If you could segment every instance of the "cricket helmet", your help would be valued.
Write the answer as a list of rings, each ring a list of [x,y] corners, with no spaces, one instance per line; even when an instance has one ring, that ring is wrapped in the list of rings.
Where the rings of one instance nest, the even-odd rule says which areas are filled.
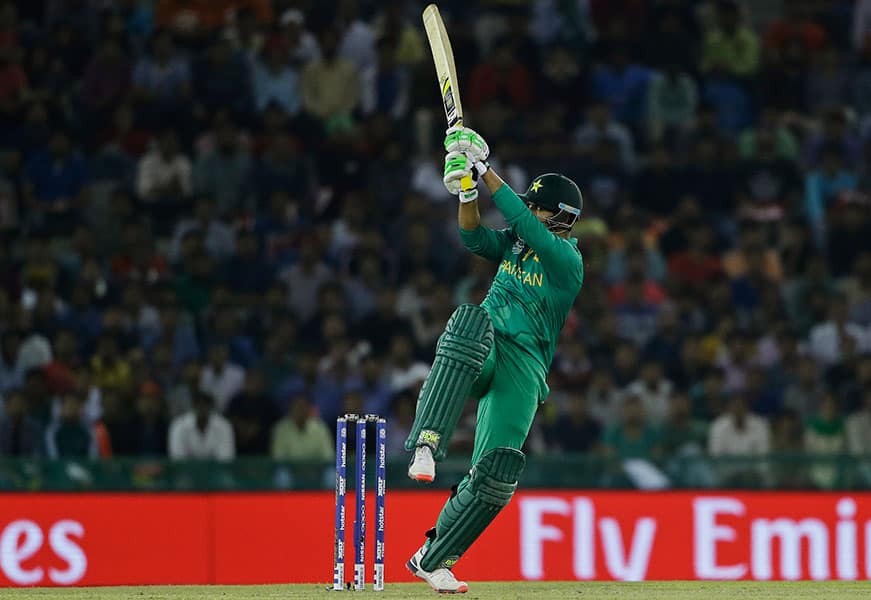
[[[569,230],[580,216],[583,206],[583,197],[577,185],[570,179],[560,174],[552,173],[545,173],[534,178],[528,190],[518,196],[528,205],[534,205],[552,212],[554,216],[546,219],[548,227],[551,231]]]

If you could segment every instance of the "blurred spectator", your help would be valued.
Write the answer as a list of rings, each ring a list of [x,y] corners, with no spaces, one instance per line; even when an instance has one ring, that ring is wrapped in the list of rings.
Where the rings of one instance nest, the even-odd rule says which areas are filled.
[[[191,94],[191,74],[188,61],[176,48],[171,34],[165,31],[157,31],[150,42],[150,53],[139,59],[133,71],[133,95],[138,109],[149,124],[156,125],[166,118],[172,123],[181,124],[186,112],[185,107]]]
[[[559,344],[555,353],[551,369],[551,375],[554,385],[564,389],[581,389],[589,378],[593,370],[592,364],[587,354],[586,349],[578,340],[570,339]]]
[[[293,67],[300,69],[321,56],[320,46],[314,34],[304,28],[305,20],[303,12],[297,9],[290,8],[281,13],[280,20],[281,32],[288,46],[290,62]]]
[[[849,307],[849,320],[867,328],[871,327],[871,251],[865,251],[856,257],[850,274],[842,283],[842,289]]]
[[[267,43],[262,52],[263,56],[254,61],[252,67],[252,73],[254,101],[255,108],[262,113],[271,103],[277,104],[286,114],[291,116],[296,115],[302,106],[302,94],[298,71],[288,64],[287,49],[280,39],[274,38]]]
[[[812,228],[816,236],[817,243],[821,245],[824,238],[827,220],[827,214],[832,208],[849,194],[857,189],[858,179],[855,172],[845,165],[843,155],[838,147],[829,145],[822,148],[820,166],[808,173],[806,181],[805,209]]]
[[[388,460],[406,456],[405,441],[410,433],[415,411],[416,399],[411,392],[402,392],[393,396],[389,413],[390,417],[387,438],[387,452]]]
[[[716,4],[716,21],[714,26],[705,34],[700,66],[702,71],[706,73],[715,72],[734,76],[739,78],[752,76],[757,70],[759,63],[759,41],[757,35],[748,27],[741,23],[741,8],[736,0],[718,0]]]
[[[627,172],[632,172],[636,165],[636,160],[632,135],[626,127],[611,116],[611,110],[607,103],[601,100],[594,100],[587,109],[585,122],[575,133],[576,142],[580,151],[588,156],[603,141],[608,141],[614,144],[618,151],[621,165]]]
[[[587,409],[587,402],[583,394],[573,393],[568,396],[566,410],[555,416],[554,422],[545,426],[545,434],[549,444],[549,450],[560,452],[589,452],[597,449],[600,443],[602,428],[601,424],[592,418]]]
[[[313,408],[305,395],[296,395],[291,401],[287,415],[275,424],[272,430],[270,455],[274,460],[291,461],[327,461],[334,455],[333,441],[329,431],[326,426],[315,414]]]
[[[197,392],[194,396],[191,410],[173,419],[170,424],[168,440],[168,453],[171,460],[208,460],[227,461],[235,458],[235,440],[231,423],[213,409],[214,402],[211,396],[204,392]]]
[[[189,158],[179,149],[177,136],[173,130],[167,129],[162,132],[153,148],[141,158],[137,166],[136,191],[140,200],[154,211],[160,211],[157,216],[161,220],[167,220],[181,212],[184,207],[183,201],[192,193],[192,167]]]
[[[261,206],[268,202],[275,193],[292,191],[296,194],[311,201],[307,194],[314,194],[314,183],[313,164],[310,157],[303,155],[299,142],[283,132],[279,131],[267,137],[265,150],[258,160],[254,161],[248,177],[248,189],[254,194],[256,202]],[[308,216],[312,212],[308,204],[300,208],[300,212]]]
[[[154,381],[146,381],[141,386],[137,396],[133,420],[132,451],[138,456],[164,457],[167,453],[167,444],[168,424],[165,416],[164,397],[164,392]]]
[[[795,165],[787,159],[778,157],[775,137],[767,131],[757,133],[754,140],[754,158],[743,163],[739,170],[739,216],[752,221],[763,223],[777,222],[796,210],[800,205],[801,181]]]
[[[633,61],[630,50],[623,41],[613,41],[606,54],[605,60],[594,66],[591,72],[589,84],[592,97],[607,104],[610,108],[614,117],[622,123],[634,128],[640,127],[645,114],[648,88],[653,73],[644,65]]]
[[[211,1],[207,0],[159,0],[156,5],[155,20],[159,26],[171,28],[179,34],[194,39],[203,34],[220,26],[225,18],[225,13],[230,7],[231,3],[224,0]],[[263,6],[265,3],[251,3]]]
[[[275,389],[274,396],[280,414],[286,414],[288,410],[288,401],[301,394],[311,399],[321,417],[330,422],[340,414],[343,394],[343,381],[328,373],[318,372],[318,354],[308,351],[298,354],[295,371]]]
[[[229,110],[236,118],[241,118],[250,113],[252,102],[251,82],[247,63],[243,57],[236,53],[230,40],[223,36],[216,39],[206,51],[204,58],[193,65],[192,85],[196,98],[206,111]]]
[[[625,291],[622,299],[615,303],[614,311],[619,333],[623,338],[632,340],[639,346],[646,344],[654,336],[658,314],[658,306],[645,295],[645,287],[644,282],[637,279],[630,279],[625,284]]]
[[[393,393],[397,393],[414,387],[425,380],[430,370],[429,365],[421,361],[415,359],[413,353],[414,347],[409,337],[401,334],[395,334],[391,339],[389,352],[386,363],[386,373]]]
[[[608,365],[612,371],[615,384],[621,388],[630,384],[638,377],[639,365],[639,351],[637,345],[631,341],[626,341],[626,338],[621,336],[619,341],[613,351],[613,363]]]
[[[361,359],[358,370],[359,374],[351,376],[345,383],[345,391],[354,391],[360,393],[363,397],[363,409],[366,414],[387,415],[393,398],[393,394],[388,379],[384,372],[384,363],[381,357],[370,352]]]
[[[103,388],[114,388],[119,389],[127,386],[131,379],[131,365],[124,357],[119,347],[117,339],[110,333],[104,333],[99,338],[95,353],[91,360],[91,371],[94,383]]]
[[[852,39],[853,45],[856,50],[861,50],[869,46],[869,33],[871,33],[871,1],[867,0],[857,0],[854,4],[852,19]]]
[[[868,236],[871,235],[871,213],[868,209],[868,199],[853,198],[849,200],[831,212],[827,239],[828,255],[830,268],[833,274],[839,277],[847,275],[854,266],[854,262],[867,247]]]
[[[328,132],[337,129],[342,130],[351,126],[351,117],[360,100],[361,90],[359,74],[353,63],[338,54],[338,41],[335,30],[328,30],[321,36],[322,57],[308,64],[302,72],[302,99],[304,110],[322,120]]]
[[[860,133],[852,125],[850,118],[841,106],[825,112],[817,126],[807,134],[803,152],[803,160],[810,167],[821,167],[825,155],[838,156],[847,168],[855,167],[861,157],[862,151],[862,141]]]
[[[508,106],[516,110],[528,108],[533,100],[532,92],[533,88],[531,75],[526,67],[517,58],[514,46],[509,38],[504,38],[497,41],[488,57],[476,66],[470,77],[468,102],[470,107],[481,108],[495,102],[503,102]]]
[[[797,381],[790,385],[784,392],[783,406],[796,412],[802,420],[806,421],[818,413],[821,398],[823,398],[825,391],[818,370],[818,365],[811,356],[802,356],[799,360],[797,371]]]
[[[722,258],[714,253],[714,234],[711,228],[699,221],[689,226],[688,235],[688,247],[683,251],[673,254],[668,261],[669,275],[678,283],[686,286],[688,290],[700,290],[713,281],[723,271]]]
[[[655,360],[647,360],[642,365],[639,379],[631,383],[625,390],[625,395],[637,398],[641,401],[647,420],[654,425],[661,426],[668,417],[670,412],[670,405],[674,387],[672,382],[665,377],[661,363]]]
[[[221,413],[226,413],[227,409],[234,397],[242,391],[245,380],[245,370],[238,365],[230,362],[229,348],[226,343],[218,343],[208,349],[208,361],[201,370],[199,386],[201,391],[213,397],[215,409]]]
[[[604,427],[609,428],[616,424],[621,415],[622,405],[624,394],[614,383],[612,375],[606,370],[594,370],[591,375],[589,384],[586,389],[586,409],[592,418]]]
[[[385,354],[390,347],[393,336],[398,335],[412,336],[412,327],[410,321],[397,314],[397,291],[389,286],[379,291],[376,302],[375,311],[361,319],[357,326],[356,331],[358,336],[369,341],[372,345],[374,353]]]
[[[848,416],[845,423],[846,451],[855,456],[867,456],[871,455],[871,388],[864,389],[864,403],[861,408]]]
[[[246,373],[244,386],[241,392],[230,401],[225,414],[232,424],[235,435],[237,456],[265,456],[269,454],[269,432],[277,418],[275,407],[268,397],[266,391],[264,375],[258,370],[250,370]]]
[[[413,67],[425,61],[426,57],[425,42],[421,32],[407,16],[404,11],[405,3],[401,1],[388,1],[381,14],[374,20],[373,29],[376,39],[381,39],[389,33],[395,34],[397,39],[394,50],[396,62],[404,66]]]
[[[816,325],[811,329],[808,339],[809,350],[814,357],[818,361],[826,368],[839,362],[847,355],[866,350],[868,346],[868,332],[862,327],[856,323],[849,321],[848,306],[845,298],[841,295],[836,295],[830,300],[827,321]]]
[[[100,458],[106,459],[133,454],[132,444],[135,431],[133,427],[132,418],[126,405],[129,398],[119,390],[110,388],[101,391],[100,396],[101,417],[94,425],[94,431]]]
[[[3,394],[3,410],[0,416],[0,455],[4,456],[27,457],[37,457],[45,454],[45,437],[42,423],[28,413],[23,394],[15,389]]]
[[[682,387],[686,388],[687,380],[692,378],[693,373],[687,372],[682,361],[686,337],[681,329],[680,314],[675,306],[665,305],[659,313],[657,325],[658,332],[643,348],[643,356],[662,365],[664,375]]]
[[[74,150],[68,133],[60,128],[53,132],[48,145],[45,149],[34,152],[24,166],[24,198],[28,211],[28,217],[41,227],[50,232],[56,232],[61,230],[62,225],[78,218],[80,206],[84,199],[88,177],[86,164],[83,158]]]
[[[841,455],[846,450],[844,423],[840,415],[836,400],[832,394],[826,392],[821,399],[819,412],[809,421],[805,430],[805,450],[813,456],[822,459]],[[837,466],[830,462],[819,462],[811,466],[810,477],[817,486],[823,489],[829,489],[835,484],[838,471]]]
[[[129,88],[132,69],[119,40],[114,38],[108,38],[103,43],[86,69],[82,83],[82,100],[88,110],[97,115],[105,117],[119,103],[125,99]]]
[[[767,151],[769,155],[773,153],[774,157],[794,162],[799,159],[799,142],[792,130],[786,124],[786,119],[781,117],[780,113],[771,107],[763,108],[755,128],[749,128],[742,132],[738,140],[738,152],[742,160],[753,160],[760,154],[759,141],[768,145]]]
[[[9,329],[0,333],[0,398],[8,391],[16,389],[22,385],[24,376],[24,370],[19,366],[18,362],[19,350],[21,342],[21,336],[20,332],[13,329]]]
[[[340,34],[338,53],[343,58],[353,63],[360,72],[364,73],[373,67],[376,61],[376,52],[375,48],[376,40],[375,32],[369,22],[360,15],[358,2],[351,0],[339,0],[336,13]]]
[[[46,456],[51,459],[70,458],[97,459],[98,455],[98,448],[94,434],[82,421],[82,401],[74,392],[62,396],[59,419],[48,426],[45,433]]]
[[[809,71],[807,80],[806,103],[810,111],[814,113],[822,113],[843,106],[848,95],[851,81],[850,73],[841,56],[836,49],[830,48],[821,53],[815,62],[814,69]]]
[[[696,112],[698,104],[698,89],[691,76],[686,72],[680,70],[680,66],[676,63],[669,63],[662,74],[657,73],[651,79],[648,90],[647,105],[647,120],[648,134],[652,140],[659,141],[666,135],[688,126]]]
[[[714,457],[727,457],[746,458],[764,456],[770,451],[771,444],[769,423],[762,417],[749,412],[747,399],[741,393],[735,393],[731,398],[728,409],[713,421],[709,430],[707,447],[710,455]],[[756,481],[764,472],[759,465],[746,460],[732,464],[726,463],[720,471],[725,485],[729,482],[740,485]]]
[[[792,44],[799,44],[806,53],[816,53],[825,47],[828,41],[825,29],[810,18],[811,14],[807,6],[801,3],[784,4],[782,16],[771,24],[766,32],[765,41],[766,47],[777,52],[781,52],[785,46]]]
[[[166,406],[169,418],[173,419],[190,411],[193,406],[193,400],[199,389],[199,383],[201,367],[197,363],[192,361],[184,364],[180,369],[180,376],[174,379],[166,392]]]
[[[661,442],[663,449],[667,456],[677,456],[703,453],[706,446],[707,434],[707,424],[703,421],[692,416],[690,400],[686,394],[678,392],[673,394],[669,401],[669,413],[668,418],[662,425]]]
[[[239,136],[235,125],[226,117],[217,125],[215,138],[216,148],[212,152],[199,156],[192,170],[192,186],[195,193],[215,199],[218,211],[223,215],[235,215],[250,207],[245,205],[243,196],[252,161],[247,151],[239,145]]]
[[[647,423],[642,402],[638,397],[630,395],[624,399],[621,418],[620,422],[604,431],[602,442],[607,449],[621,458],[655,458],[660,451],[660,437],[659,432]]]
[[[287,285],[289,296],[289,305],[299,319],[303,321],[307,320],[313,316],[317,308],[316,304],[318,293],[321,287],[333,278],[332,271],[319,255],[320,249],[315,237],[311,235],[300,244],[298,260],[294,265],[278,274],[279,279]]]
[[[397,50],[397,40],[392,37],[384,37],[377,42],[377,63],[371,74],[363,83],[363,93],[361,99],[361,110],[366,114],[376,113],[387,115],[396,121],[405,117],[408,112],[411,80],[409,73],[404,66],[398,63],[396,58]]]
[[[191,218],[181,220],[177,224],[173,233],[171,247],[169,255],[172,260],[179,261],[185,257],[186,247],[201,242],[204,249],[214,258],[220,260],[228,257],[233,253],[235,244],[235,236],[232,228],[223,221],[215,209],[214,203],[209,197],[201,197],[196,200]]]

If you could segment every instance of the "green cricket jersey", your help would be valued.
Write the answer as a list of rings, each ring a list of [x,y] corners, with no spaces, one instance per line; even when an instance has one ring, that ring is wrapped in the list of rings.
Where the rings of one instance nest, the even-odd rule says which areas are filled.
[[[498,231],[482,226],[470,231],[460,229],[460,234],[465,246],[474,253],[499,264],[499,268],[487,296],[481,305],[490,315],[496,333],[513,341],[546,370],[550,367],[557,340],[572,305],[582,286],[584,274],[582,257],[575,238],[562,238],[549,231],[532,213],[508,185],[504,184],[493,195],[493,200],[509,224],[508,229]]]

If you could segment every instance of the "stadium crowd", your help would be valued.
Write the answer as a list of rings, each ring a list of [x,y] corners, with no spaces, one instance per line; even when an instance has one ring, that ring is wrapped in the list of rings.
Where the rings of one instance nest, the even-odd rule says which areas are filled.
[[[482,300],[497,267],[465,252],[456,233],[455,203],[441,183],[443,119],[420,17],[422,3],[402,0],[52,0],[0,3],[0,397],[0,454],[9,456],[217,458],[265,454],[281,460],[330,459],[333,451],[329,424],[341,412],[389,414],[391,455],[398,457],[438,337],[455,304]],[[492,144],[495,166],[520,190],[539,172],[559,171],[577,180],[585,196],[584,214],[575,231],[587,266],[584,287],[564,329],[550,376],[551,397],[539,413],[528,452],[592,452],[656,458],[694,451],[718,455],[762,455],[772,452],[871,455],[871,106],[871,1],[534,0],[444,1],[468,119]],[[470,445],[474,405],[455,440],[458,452]],[[491,210],[484,220],[499,228],[499,215]],[[813,484],[832,484],[821,469]]]

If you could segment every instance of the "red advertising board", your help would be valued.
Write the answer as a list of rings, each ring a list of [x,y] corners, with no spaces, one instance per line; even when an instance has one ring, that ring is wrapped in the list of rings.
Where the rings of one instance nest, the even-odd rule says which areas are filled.
[[[522,491],[457,566],[457,574],[468,580],[709,579],[871,579],[871,494],[789,493],[746,493]],[[332,576],[333,494],[326,492],[296,493],[135,495],[131,494],[0,494],[0,586],[138,584],[329,582]],[[441,492],[389,492],[387,498],[386,581],[411,581],[403,562],[417,549],[446,496]],[[367,555],[367,578],[371,580],[371,543]]]

